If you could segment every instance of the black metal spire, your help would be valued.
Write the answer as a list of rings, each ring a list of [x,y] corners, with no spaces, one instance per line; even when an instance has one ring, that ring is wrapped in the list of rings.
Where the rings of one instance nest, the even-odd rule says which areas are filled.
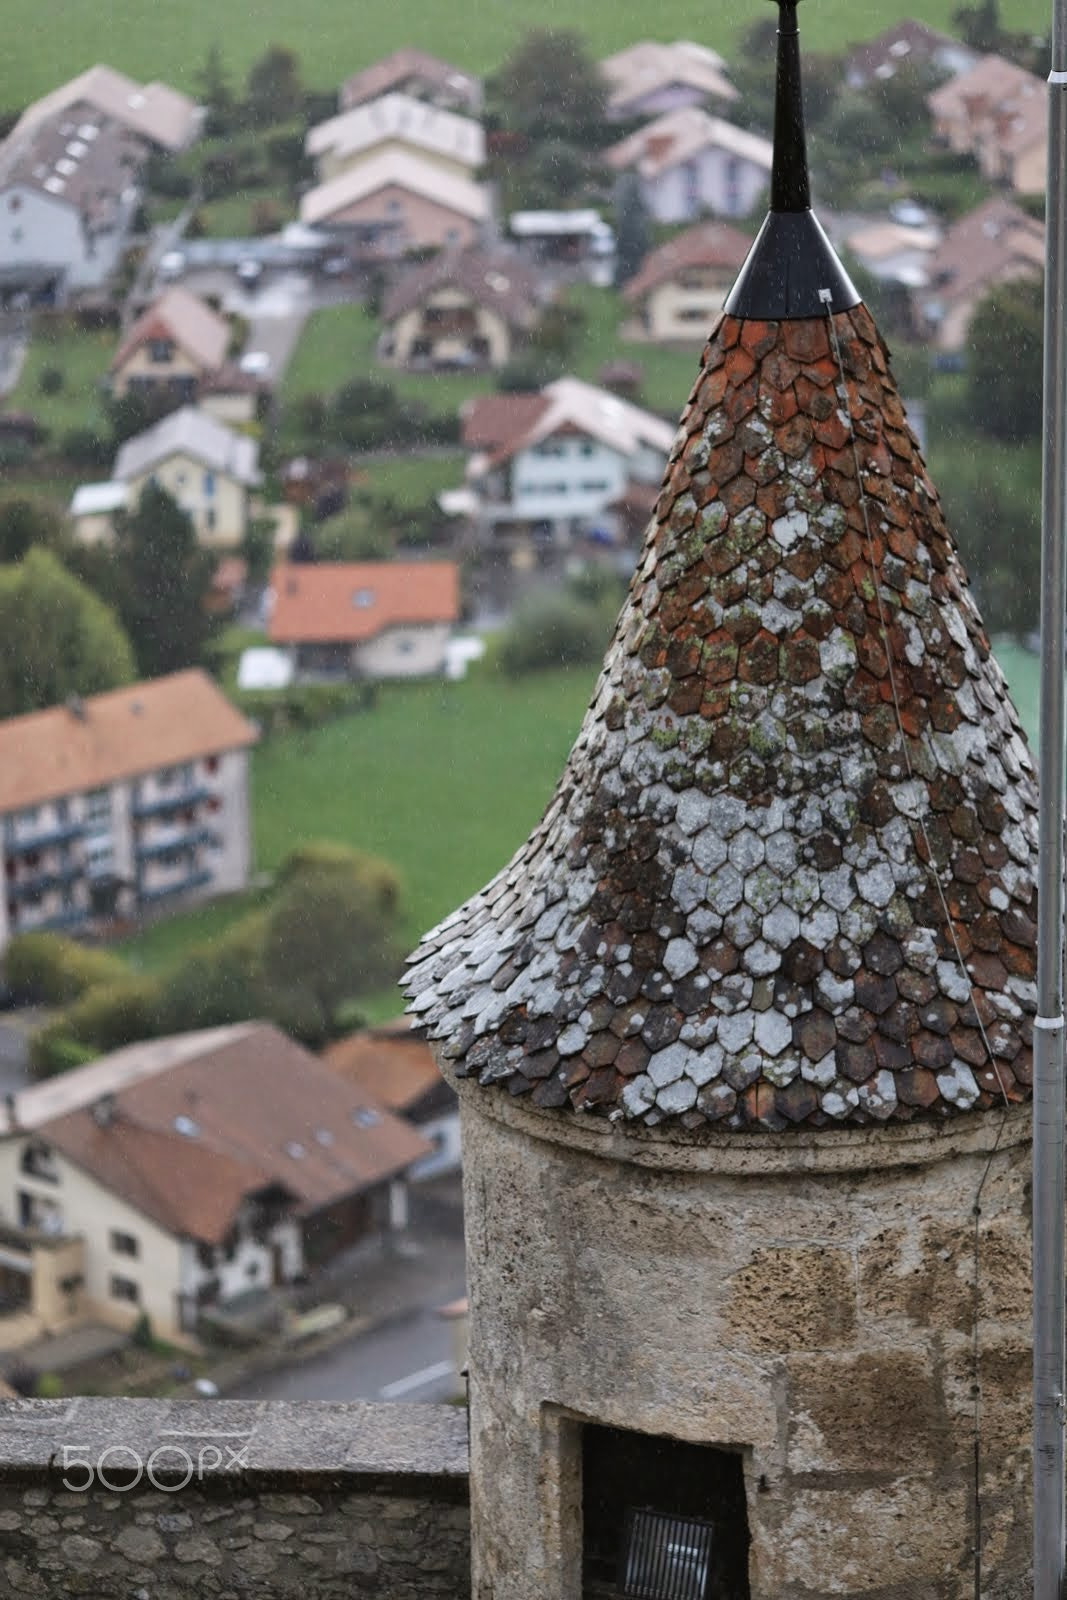
[[[861,300],[811,209],[805,137],[797,12],[798,0],[777,0],[779,11],[773,159],[769,213],[725,305],[728,313],[739,318],[769,320],[805,318],[845,310],[857,305]]]

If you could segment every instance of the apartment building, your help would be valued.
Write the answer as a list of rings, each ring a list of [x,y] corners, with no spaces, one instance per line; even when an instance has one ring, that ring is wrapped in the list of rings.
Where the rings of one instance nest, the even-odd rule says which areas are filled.
[[[195,669],[0,722],[0,851],[5,892],[0,897],[0,949],[18,931],[78,928],[96,918],[143,913],[167,904],[239,889],[248,881],[251,859],[248,756],[256,732],[204,673]]]

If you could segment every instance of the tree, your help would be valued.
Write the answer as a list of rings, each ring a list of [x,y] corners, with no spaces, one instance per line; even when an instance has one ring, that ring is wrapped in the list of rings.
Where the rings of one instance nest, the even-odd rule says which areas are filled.
[[[629,172],[620,177],[616,198],[617,229],[616,238],[616,287],[622,287],[637,274],[649,249],[651,240],[648,214],[644,203],[640,180],[636,173]]]
[[[530,32],[487,86],[491,117],[502,130],[521,134],[532,143],[557,140],[584,150],[602,147],[612,136],[607,120],[608,85],[588,51],[582,35],[572,31],[541,30]]]
[[[215,624],[204,605],[212,582],[215,558],[198,546],[194,527],[189,517],[166,491],[151,482],[143,489],[137,509],[116,518],[116,538],[102,577],[132,641],[141,675],[152,677],[175,671],[197,663]]]
[[[1028,633],[1038,622],[1040,584],[1040,446],[1018,446],[976,440],[963,446],[934,448],[932,467],[941,492],[948,524],[956,536],[987,628],[992,632]]]
[[[967,380],[967,405],[970,421],[976,430],[993,438],[1016,443],[1039,437],[1042,411],[1043,284],[1037,279],[997,285],[980,305],[971,322]]]
[[[58,704],[70,697],[97,693],[132,681],[136,673],[131,645],[113,612],[47,550],[31,549],[22,562],[0,569],[0,704],[0,716],[7,717]]]
[[[988,53],[997,53],[1001,48],[1004,37],[999,10],[998,0],[977,0],[973,5],[962,4],[952,14],[952,23],[970,48]]]
[[[273,44],[253,65],[249,72],[247,88],[247,105],[252,126],[263,127],[285,122],[296,116],[301,107],[303,92],[301,82],[299,58],[293,51]]]
[[[0,499],[0,564],[21,561],[32,548],[59,550],[66,541],[66,528],[60,513],[48,502],[29,494],[11,493]]]
[[[315,559],[326,562],[385,560],[395,555],[397,539],[396,530],[367,503],[349,505],[348,509],[320,524],[314,534]]]
[[[341,847],[320,846],[306,852],[307,860],[281,872],[281,887],[269,910],[262,947],[262,978],[276,1013],[308,1042],[317,1043],[327,1038],[340,1005],[386,979],[393,965],[392,940],[398,900],[396,876],[386,864]]]
[[[233,125],[234,98],[224,66],[218,41],[214,41],[209,48],[208,53],[197,80],[198,93],[208,113],[206,131],[209,136],[217,137],[226,134]]]

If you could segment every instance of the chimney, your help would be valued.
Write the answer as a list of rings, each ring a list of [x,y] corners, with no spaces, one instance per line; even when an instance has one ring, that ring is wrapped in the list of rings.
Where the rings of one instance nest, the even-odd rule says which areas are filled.
[[[66,700],[66,708],[75,719],[82,722],[87,721],[87,709],[84,700],[80,695],[73,694]]]
[[[94,1102],[91,1108],[91,1114],[96,1125],[101,1128],[107,1128],[113,1126],[118,1116],[118,1109],[115,1095],[107,1092]]]

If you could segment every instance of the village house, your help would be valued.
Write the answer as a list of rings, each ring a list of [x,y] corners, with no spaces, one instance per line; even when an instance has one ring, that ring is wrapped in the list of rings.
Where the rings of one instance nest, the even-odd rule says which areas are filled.
[[[451,561],[396,561],[385,562],[287,564],[273,570],[268,598],[268,632],[271,643],[289,652],[296,675],[306,678],[364,678],[369,680],[434,676],[444,672],[449,636],[460,615],[459,568]]]
[[[614,172],[633,171],[639,176],[644,205],[651,216],[659,223],[689,222],[704,214],[737,218],[748,215],[766,193],[771,167],[771,142],[692,106],[666,113],[605,152],[605,161]]]
[[[861,266],[880,281],[913,289],[922,288],[928,282],[930,265],[943,236],[938,226],[911,227],[889,220],[874,220],[863,224],[846,235],[845,245]]]
[[[0,1232],[7,1316],[0,1315],[0,1342],[6,1345],[39,1329],[42,1318],[24,1260],[47,1239],[59,1242],[42,1311],[56,1330],[55,1303],[67,1310],[67,1322],[90,1320],[128,1329],[147,1315],[154,1336],[184,1342],[195,1336],[201,1317],[253,1292],[282,1288],[364,1237],[407,1224],[406,1175],[432,1148],[412,1126],[270,1025],[252,1022],[135,1044],[12,1096],[5,1109],[0,1147]],[[62,1294],[62,1283],[75,1275],[81,1281]]]
[[[466,176],[443,170],[440,163],[412,149],[397,148],[375,151],[366,160],[307,192],[300,201],[300,217],[303,224],[327,231],[364,261],[396,259],[409,251],[431,248],[463,248],[478,243],[491,214],[487,190]]]
[[[1036,280],[1042,276],[1045,258],[1045,227],[1004,196],[993,197],[949,227],[936,251],[926,260],[926,285],[913,296],[918,321],[939,351],[955,355],[964,349],[970,324],[978,305],[997,285],[1020,280]]]
[[[405,47],[348,78],[342,86],[339,95],[340,109],[348,110],[394,91],[445,109],[477,116],[482,106],[482,85],[478,78],[439,58],[417,48]]]
[[[140,174],[152,150],[180,150],[197,135],[201,119],[192,100],[162,84],[140,85],[105,66],[95,66],[28,107],[0,146],[0,253],[4,293],[25,292],[40,300],[57,301],[69,292],[99,287],[108,281],[117,268],[141,194]]]
[[[587,279],[601,287],[608,287],[612,283],[616,245],[614,231],[597,210],[589,208],[571,210],[523,210],[512,213],[507,224],[520,258],[539,272],[562,278]]]
[[[632,317],[621,330],[621,337],[647,339],[662,343],[702,343],[751,247],[751,238],[728,224],[712,222],[691,227],[650,252],[622,292]]]
[[[47,928],[75,928],[101,916],[143,914],[159,906],[241,889],[247,884],[251,863],[248,752],[257,734],[204,672],[193,669],[0,722],[0,842],[4,887],[0,902],[0,950],[14,933]]]
[[[1047,86],[1042,79],[1002,57],[988,53],[973,68],[933,90],[927,99],[936,137],[957,152],[975,156],[985,177],[1024,194],[1045,192]]]
[[[166,289],[129,327],[110,366],[111,393],[118,399],[130,394],[142,395],[154,401],[170,401],[176,407],[196,401],[204,381],[220,373],[226,360],[231,340],[230,323],[199,297],[179,285]]]
[[[305,140],[305,153],[314,160],[320,185],[351,171],[380,154],[411,151],[450,174],[469,179],[485,162],[485,137],[480,123],[400,93],[391,93],[379,99],[363,103],[310,129]]]
[[[913,18],[905,18],[889,27],[875,39],[857,45],[849,52],[846,62],[846,79],[853,88],[861,88],[876,79],[885,80],[893,77],[903,69],[921,68],[954,77],[971,70],[980,59],[980,54],[960,41]]]
[[[378,346],[379,359],[385,364],[433,369],[458,368],[467,370],[504,367],[539,319],[543,294],[537,277],[518,258],[473,250],[442,253],[423,265],[409,270],[392,285],[382,304],[383,331]]]
[[[608,113],[616,122],[655,117],[685,107],[705,107],[709,102],[725,104],[737,100],[739,91],[729,82],[725,60],[714,50],[690,41],[666,43],[644,39],[599,62],[600,70],[609,83]]]
[[[410,1019],[403,1017],[386,1025],[362,1029],[328,1046],[321,1057],[351,1087],[364,1091],[377,1103],[411,1123],[434,1149],[411,1168],[409,1176],[414,1182],[459,1170],[461,1158],[459,1116],[455,1093],[439,1073],[429,1044],[412,1030]]]
[[[498,542],[503,536],[562,543],[587,536],[610,542],[619,536],[620,526],[612,507],[632,489],[646,492],[650,510],[675,430],[650,412],[573,377],[563,377],[536,393],[477,396],[463,410],[463,442],[471,451],[466,474],[472,518],[483,542]]]
[[[186,405],[121,445],[113,469],[113,481],[127,486],[134,502],[150,482],[166,490],[192,520],[200,543],[211,546],[225,546],[239,544],[247,527],[249,492],[260,484],[257,441],[226,426],[201,408]]]

